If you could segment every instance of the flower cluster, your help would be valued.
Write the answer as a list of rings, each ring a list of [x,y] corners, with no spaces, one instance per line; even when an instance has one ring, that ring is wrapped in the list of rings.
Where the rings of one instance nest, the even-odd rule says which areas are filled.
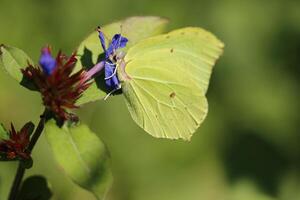
[[[34,129],[34,125],[32,123],[28,123],[18,132],[17,132],[12,124],[11,125],[11,129],[9,132],[9,139],[5,139],[0,141],[0,152],[1,158],[10,159],[8,160],[19,159],[26,160],[30,158],[30,152],[26,150],[28,146],[30,141],[30,135]]]
[[[41,56],[39,62],[39,67],[35,67],[30,64],[26,69],[22,70],[23,75],[33,83],[42,96],[43,103],[47,109],[51,111],[56,119],[61,122],[68,120],[76,121],[78,120],[77,116],[69,112],[68,113],[68,109],[78,108],[75,103],[80,98],[82,94],[89,86],[92,83],[89,81],[93,74],[89,73],[82,69],[77,72],[74,72],[75,65],[77,61],[73,53],[70,58],[60,52],[59,52],[55,59],[53,58],[49,46],[42,49]]]

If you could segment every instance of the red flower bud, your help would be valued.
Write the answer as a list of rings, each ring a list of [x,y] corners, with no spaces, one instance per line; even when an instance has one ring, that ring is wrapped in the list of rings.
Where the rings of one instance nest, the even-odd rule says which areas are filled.
[[[11,160],[16,159],[21,159],[25,160],[30,159],[30,152],[26,151],[30,141],[30,135],[34,129],[34,125],[30,122],[26,124],[25,124],[23,128],[18,132],[17,132],[14,127],[12,123],[11,125],[11,129],[9,132],[9,139],[1,140],[0,141],[0,153],[1,157],[7,159]]]

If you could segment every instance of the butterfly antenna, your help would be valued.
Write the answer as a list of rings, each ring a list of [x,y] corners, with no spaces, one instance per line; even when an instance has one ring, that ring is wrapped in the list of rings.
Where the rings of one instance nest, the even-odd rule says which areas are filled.
[[[123,32],[123,25],[121,23],[120,28],[120,33],[122,36]]]
[[[122,36],[123,29],[123,25],[121,23],[120,28],[120,34],[121,36],[118,42],[118,47],[120,45]]]

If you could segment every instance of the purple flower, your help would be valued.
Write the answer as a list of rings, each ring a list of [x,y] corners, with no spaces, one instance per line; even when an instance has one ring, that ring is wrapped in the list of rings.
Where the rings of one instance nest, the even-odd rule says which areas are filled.
[[[40,58],[39,63],[42,68],[44,73],[47,75],[51,75],[54,70],[56,66],[56,60],[52,57],[51,52],[49,47],[46,47],[42,49],[42,52]]]
[[[98,30],[100,42],[105,54],[105,60],[101,62],[104,62],[105,78],[105,82],[107,87],[110,92],[116,91],[116,90],[120,89],[120,82],[117,76],[116,69],[116,64],[117,60],[116,51],[121,48],[125,47],[128,41],[128,39],[124,37],[120,34],[115,34],[112,39],[107,49],[106,46],[105,41],[105,37],[103,33],[99,27],[98,26]]]

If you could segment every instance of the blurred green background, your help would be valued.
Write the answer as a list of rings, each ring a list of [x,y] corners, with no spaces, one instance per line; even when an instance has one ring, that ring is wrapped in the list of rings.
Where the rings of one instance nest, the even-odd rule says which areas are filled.
[[[245,1],[235,0],[218,1],[214,0],[90,0],[83,1],[68,0],[0,0],[0,43],[10,44],[23,49],[37,61],[42,45],[49,44],[56,50],[61,49],[69,54],[85,36],[97,26],[133,15],[154,15],[165,16],[171,20],[170,29],[188,26],[201,26],[213,32],[226,44],[225,53],[215,68],[208,93],[210,108],[209,114],[205,122],[194,135],[191,142],[173,141],[153,138],[134,124],[121,96],[114,97],[105,102],[97,102],[84,106],[80,112],[81,117],[102,139],[107,145],[111,153],[115,180],[113,188],[109,194],[109,200],[266,200],[300,200],[300,100],[300,68],[299,64],[300,46],[300,1],[290,1],[274,0],[270,1],[252,0]],[[12,120],[19,129],[28,120],[37,121],[42,109],[39,95],[28,91],[20,86],[1,70],[0,75],[0,121],[7,126]],[[46,176],[51,184],[54,200],[94,200],[93,196],[70,181],[64,174],[62,170],[54,161],[47,143],[43,136],[34,152],[34,167],[26,175],[38,174]],[[16,163],[0,163],[0,199],[5,200],[16,169]]]

